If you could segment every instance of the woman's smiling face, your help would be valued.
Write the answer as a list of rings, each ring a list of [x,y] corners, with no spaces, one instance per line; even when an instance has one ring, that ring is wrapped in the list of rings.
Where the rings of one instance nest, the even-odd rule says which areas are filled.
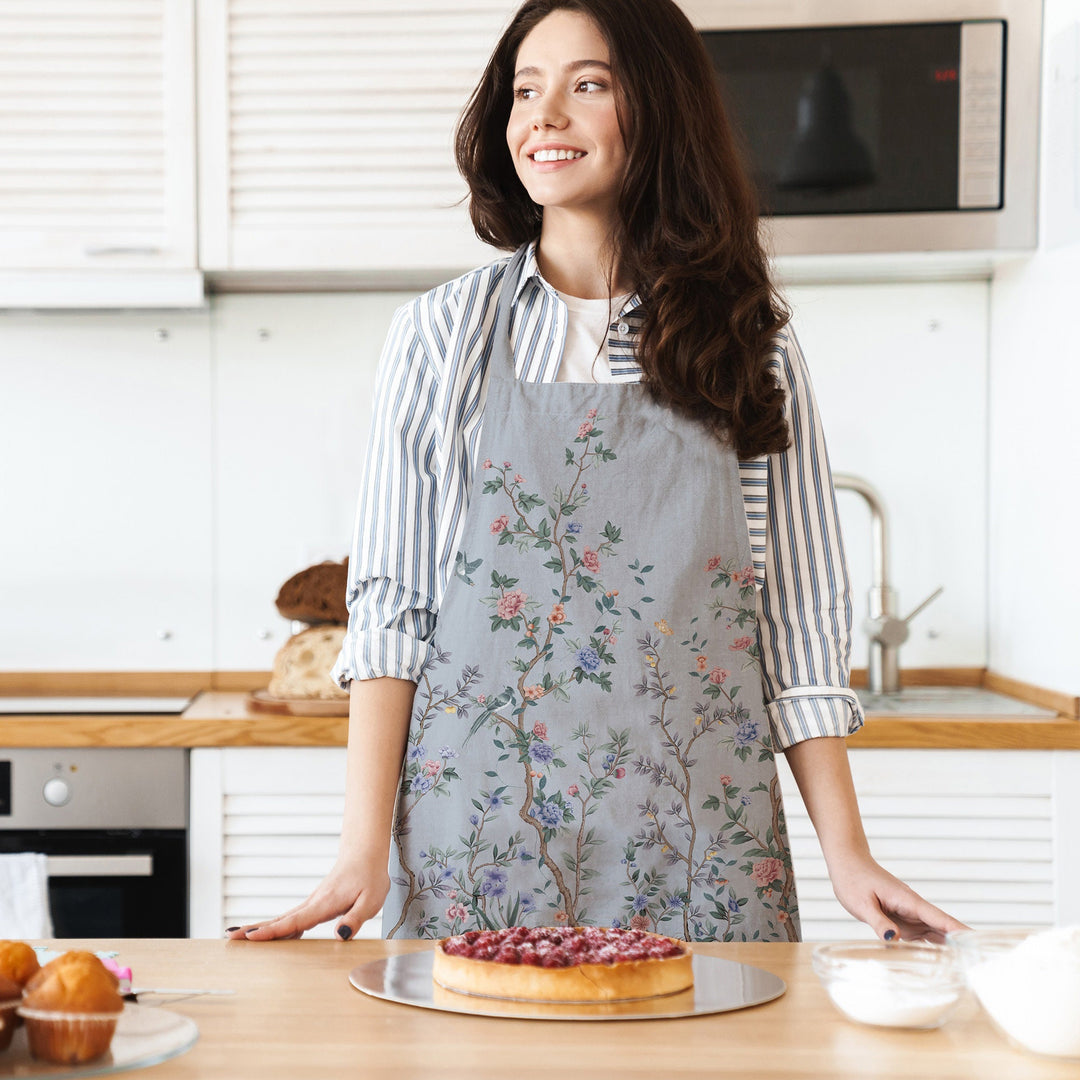
[[[559,10],[543,18],[522,41],[517,54],[513,85],[514,101],[507,129],[507,141],[518,176],[532,200],[540,206],[584,210],[611,216],[625,170],[627,154],[619,124],[607,45],[594,21],[577,11]]]

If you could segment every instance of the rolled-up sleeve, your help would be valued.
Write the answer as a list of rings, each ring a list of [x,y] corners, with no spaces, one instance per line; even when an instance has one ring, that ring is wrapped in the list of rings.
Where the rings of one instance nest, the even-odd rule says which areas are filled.
[[[347,632],[331,677],[346,690],[351,680],[390,676],[416,682],[427,659],[436,620],[435,585],[436,448],[437,426],[433,420],[438,388],[438,376],[418,333],[413,313],[415,301],[396,310],[379,363],[371,429],[357,509],[349,568]]]
[[[764,584],[758,595],[759,634],[765,700],[775,748],[782,750],[812,737],[850,735],[865,722],[858,697],[848,688],[851,622],[850,590],[826,446],[813,392],[797,340],[790,326],[778,335],[776,346],[778,380],[785,393],[791,444],[788,450],[768,456],[765,568]]]

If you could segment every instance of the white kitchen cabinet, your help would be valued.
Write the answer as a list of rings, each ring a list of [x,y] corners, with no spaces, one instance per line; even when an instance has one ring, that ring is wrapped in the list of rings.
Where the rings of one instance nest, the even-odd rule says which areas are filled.
[[[0,663],[9,671],[208,671],[214,669],[215,554],[213,540],[214,438],[211,420],[212,385],[210,321],[207,312],[19,312],[0,314],[0,520]]]
[[[336,857],[344,803],[345,749],[335,748],[197,748],[190,753],[190,937],[222,937],[225,927],[256,922],[291,908],[308,895],[331,868]],[[360,929],[359,937],[379,937],[381,920],[377,917]],[[336,919],[309,932],[306,936],[332,938]]]
[[[927,899],[973,927],[1038,926],[1080,922],[1080,843],[1074,825],[1080,818],[1080,751],[891,750],[851,750],[852,771],[872,852],[880,863]],[[254,922],[291,907],[310,893],[334,862],[343,808],[346,751],[334,748],[224,748],[191,751],[191,937],[220,937],[225,926]],[[785,761],[780,757],[780,773],[798,887],[804,940],[871,938],[872,930],[847,914],[833,896],[817,840]],[[380,926],[377,918],[362,928],[360,936],[378,937]],[[333,921],[310,935],[331,937]]]
[[[849,754],[856,791],[872,854],[883,866],[936,905],[972,927],[1037,926],[1080,922],[1080,842],[1074,826],[1080,818],[1080,751],[1057,751],[852,749]],[[788,766],[782,756],[778,760],[798,890],[804,941],[874,937],[870,928],[849,916],[834,898],[820,847]]]
[[[7,0],[0,8],[0,151],[5,165],[0,173],[0,307],[197,306],[202,298],[201,277],[196,268],[194,85],[194,0],[102,0],[89,6],[76,0]]]
[[[211,271],[368,271],[378,283],[421,269],[446,277],[488,260],[495,254],[475,238],[462,199],[466,189],[455,169],[452,146],[454,124],[518,0],[326,0],[310,11],[292,0],[200,0],[198,7],[198,74],[200,245],[202,267]]]

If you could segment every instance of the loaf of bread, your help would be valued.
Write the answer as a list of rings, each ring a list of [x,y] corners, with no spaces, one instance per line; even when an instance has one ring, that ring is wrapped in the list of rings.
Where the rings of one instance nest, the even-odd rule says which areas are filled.
[[[346,631],[345,626],[325,625],[309,628],[289,638],[276,655],[268,690],[270,695],[277,698],[346,699],[350,696],[331,679],[330,672],[337,659]]]
[[[282,585],[275,603],[280,614],[287,619],[303,621],[310,624],[327,623],[345,625],[348,620],[346,597],[348,562],[347,558],[341,563],[329,561],[317,564],[295,574]]]

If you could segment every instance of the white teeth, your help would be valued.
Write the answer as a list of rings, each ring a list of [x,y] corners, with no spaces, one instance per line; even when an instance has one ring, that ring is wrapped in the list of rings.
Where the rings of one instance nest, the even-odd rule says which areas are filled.
[[[564,149],[556,150],[553,149],[549,150],[539,150],[532,155],[535,162],[547,162],[565,160],[573,160],[584,156],[584,152],[578,151],[569,151]]]

